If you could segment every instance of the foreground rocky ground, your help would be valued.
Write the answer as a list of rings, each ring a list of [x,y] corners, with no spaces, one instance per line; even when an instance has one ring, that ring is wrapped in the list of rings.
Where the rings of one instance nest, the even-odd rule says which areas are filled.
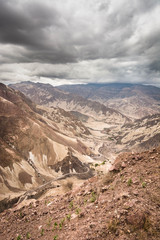
[[[41,201],[35,201],[23,207],[17,206],[11,209],[6,210],[0,214],[0,239],[3,240],[37,239],[54,240],[68,239],[77,240],[98,240],[102,239],[109,240],[117,239],[122,240],[145,240],[158,240],[160,235],[160,174],[160,147],[152,150],[137,154],[127,153],[123,153],[116,159],[115,163],[111,168],[108,174],[96,176],[88,180],[79,188],[71,190],[63,195],[51,196]]]

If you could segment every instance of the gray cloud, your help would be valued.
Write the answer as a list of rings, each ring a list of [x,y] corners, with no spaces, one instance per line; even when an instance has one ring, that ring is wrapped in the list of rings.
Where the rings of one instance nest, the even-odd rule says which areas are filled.
[[[0,62],[1,80],[14,82],[24,80],[41,81],[52,82],[57,84],[78,82],[112,82],[116,81],[135,82],[160,85],[160,30],[159,19],[160,5],[159,0],[134,0],[131,2],[127,0],[76,0],[48,0],[44,1],[40,0],[0,0]]]

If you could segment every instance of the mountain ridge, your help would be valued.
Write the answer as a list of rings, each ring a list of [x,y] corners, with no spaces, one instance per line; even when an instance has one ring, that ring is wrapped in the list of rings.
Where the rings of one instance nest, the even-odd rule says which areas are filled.
[[[108,107],[116,109],[125,115],[134,119],[143,117],[148,115],[153,114],[160,112],[160,88],[154,86],[148,85],[136,84],[116,83],[98,84],[94,83],[90,83],[85,85],[64,85],[57,87],[60,89],[70,93],[74,93],[81,96],[91,100],[94,99]]]
[[[10,88],[0,83],[0,126],[1,124],[0,133],[0,150],[1,154],[0,163],[0,173],[1,171],[0,182],[1,187],[0,196],[0,200],[12,193],[16,195],[31,188],[36,187],[46,182],[64,174],[61,171],[57,173],[51,167],[61,161],[72,152],[75,157],[76,157],[85,164],[85,157],[83,154],[87,156],[91,154],[89,148],[78,139],[78,135],[90,134],[85,126],[77,120],[68,114],[68,118],[65,118],[65,111],[59,113],[55,116],[59,118],[59,122],[54,122],[54,115],[49,119],[39,113],[43,110],[40,109],[21,93]],[[73,127],[65,130],[65,126],[69,122]],[[68,173],[74,171],[76,171],[73,167]],[[77,132],[77,139],[73,131],[73,130]],[[66,119],[65,121],[61,121],[61,117]],[[58,125],[60,121],[62,125]]]
[[[107,107],[100,103],[95,101],[91,101],[84,98],[80,96],[78,96],[74,94],[70,94],[48,84],[34,83],[27,83],[23,82],[18,84],[10,85],[10,87],[14,87],[13,88],[21,91],[27,96],[37,103],[41,105],[45,105],[49,107],[59,107],[65,109],[63,110],[72,111],[78,111],[82,113],[83,114],[88,114],[95,118],[102,118],[107,120],[105,121],[121,123],[126,121],[130,121],[131,120],[117,110]]]

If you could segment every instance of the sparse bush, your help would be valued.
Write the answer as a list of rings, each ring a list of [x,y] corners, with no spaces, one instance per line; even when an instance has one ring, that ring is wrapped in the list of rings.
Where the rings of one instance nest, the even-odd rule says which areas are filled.
[[[143,188],[147,187],[146,186],[146,182],[143,182],[142,185]]]
[[[101,164],[101,165],[105,165],[106,161],[105,159]]]
[[[81,209],[79,208],[76,209],[76,214],[79,215],[81,211]]]
[[[71,218],[71,214],[69,214],[66,216],[69,221]]]
[[[58,235],[57,235],[53,237],[53,240],[57,240],[58,239]]]
[[[73,202],[72,200],[69,204],[69,208],[73,208]]]
[[[30,239],[31,235],[28,231],[26,235],[27,239]]]
[[[41,232],[41,236],[45,235],[44,234],[44,229],[42,227]]]
[[[67,191],[65,192],[72,190],[73,186],[73,182],[72,181],[68,181],[64,184],[63,185],[64,191]]]
[[[21,235],[18,235],[17,238],[17,240],[21,240],[22,239]]]
[[[133,182],[131,178],[127,181],[127,185],[130,186],[131,186],[131,185]]]
[[[58,225],[56,221],[54,224],[54,226],[53,230],[57,228]]]
[[[65,220],[65,218],[63,218],[59,224],[59,229],[61,230]]]
[[[91,199],[90,200],[91,202],[95,202],[96,200],[96,196],[95,192],[92,192],[91,195]]]
[[[102,181],[104,185],[108,185],[113,182],[113,173],[111,172],[109,172],[105,175],[104,176],[102,180]]]
[[[59,224],[59,228],[61,231],[62,228],[62,224],[60,222]]]

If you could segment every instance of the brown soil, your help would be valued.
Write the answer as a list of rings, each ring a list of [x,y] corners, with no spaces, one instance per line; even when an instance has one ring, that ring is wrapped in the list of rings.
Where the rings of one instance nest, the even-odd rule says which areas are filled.
[[[55,239],[60,240],[64,239],[81,240],[133,240],[158,240],[160,235],[160,190],[159,186],[160,174],[160,148],[138,154],[124,153],[118,157],[107,175],[101,175],[87,180],[80,188],[68,192],[64,195],[51,196],[42,201],[35,201],[28,206],[21,207],[17,206],[11,209],[7,210],[0,214],[0,240],[11,239],[30,239],[35,240],[40,239],[51,240]]]

